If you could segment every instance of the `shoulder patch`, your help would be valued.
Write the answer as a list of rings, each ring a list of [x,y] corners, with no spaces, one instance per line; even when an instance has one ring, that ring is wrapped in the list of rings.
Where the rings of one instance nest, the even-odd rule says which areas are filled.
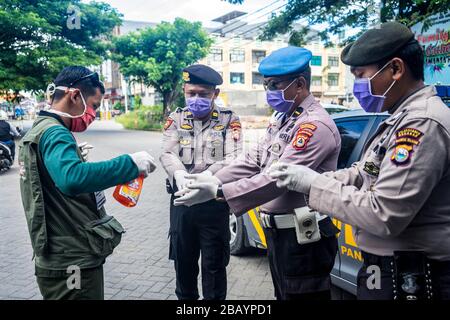
[[[240,121],[232,121],[229,126],[233,129],[238,128],[240,129],[241,128],[241,124]]]
[[[302,150],[306,149],[308,143],[311,138],[314,134],[314,132],[317,128],[317,126],[312,123],[302,123],[299,128],[293,140],[292,145],[295,150]]]
[[[240,122],[241,121],[232,121],[229,125],[232,131],[232,136],[235,141],[238,141],[240,138],[241,134],[241,130],[242,126]]]
[[[174,121],[174,119],[173,119],[169,116],[167,119],[165,124],[164,125],[164,130],[166,130],[171,126]]]
[[[412,157],[415,147],[420,144],[420,140],[423,135],[422,132],[414,128],[403,128],[396,131],[396,137],[393,154],[391,156],[391,161],[398,166],[403,165],[407,165],[410,161]]]

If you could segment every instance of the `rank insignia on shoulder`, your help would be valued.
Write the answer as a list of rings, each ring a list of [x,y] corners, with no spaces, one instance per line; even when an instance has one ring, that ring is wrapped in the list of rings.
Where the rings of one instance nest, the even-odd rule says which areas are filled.
[[[212,120],[218,120],[219,114],[217,111],[213,111],[211,117]]]
[[[220,124],[217,125],[212,128],[217,131],[222,131],[224,128],[224,126]]]
[[[181,128],[185,130],[192,130],[193,128],[190,124],[184,123],[186,124],[181,125]]]
[[[168,117],[166,121],[164,126],[164,130],[166,130],[171,126],[174,121],[171,117]]]
[[[395,147],[391,157],[391,161],[398,166],[401,165],[407,165],[410,161],[415,147],[420,144],[420,140],[423,135],[422,132],[414,128],[401,128],[396,133]]]
[[[193,119],[193,115],[191,111],[185,111],[184,116],[184,118],[190,120],[188,119]]]

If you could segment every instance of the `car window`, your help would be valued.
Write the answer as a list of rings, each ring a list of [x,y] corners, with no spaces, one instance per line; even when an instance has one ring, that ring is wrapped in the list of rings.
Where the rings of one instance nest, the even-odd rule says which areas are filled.
[[[347,167],[348,162],[354,148],[358,140],[365,128],[369,120],[367,117],[363,119],[351,120],[341,121],[336,123],[336,124],[341,136],[341,149],[338,160],[338,169],[341,169]]]

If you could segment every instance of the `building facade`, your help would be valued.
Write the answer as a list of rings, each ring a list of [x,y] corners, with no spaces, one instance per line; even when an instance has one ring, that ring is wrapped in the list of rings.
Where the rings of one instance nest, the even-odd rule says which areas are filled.
[[[259,62],[273,51],[288,45],[288,40],[287,36],[281,36],[269,41],[258,41],[258,35],[265,23],[249,24],[239,21],[239,14],[229,14],[213,20],[222,23],[222,27],[214,29],[210,28],[206,29],[214,41],[211,47],[209,55],[199,62],[215,69],[222,75],[224,82],[220,87],[221,91],[219,103],[232,108],[242,115],[264,115],[270,112],[266,102],[262,76],[258,71]],[[305,47],[312,51],[313,57],[311,61],[312,78],[311,83],[311,91],[316,98],[322,102],[349,105],[349,95],[352,85],[349,75],[349,71],[340,60],[341,47],[336,46],[329,48],[324,47],[317,36],[313,34],[312,39]],[[124,100],[125,92],[128,91],[128,96],[140,95],[144,105],[152,105],[160,103],[160,96],[155,90],[136,83],[132,85],[126,82],[119,70],[119,66],[114,62],[106,61],[101,68],[107,89],[106,102],[111,106],[116,101]],[[122,35],[145,28],[154,26],[154,23],[130,21],[123,21],[122,26],[116,28],[115,35]]]

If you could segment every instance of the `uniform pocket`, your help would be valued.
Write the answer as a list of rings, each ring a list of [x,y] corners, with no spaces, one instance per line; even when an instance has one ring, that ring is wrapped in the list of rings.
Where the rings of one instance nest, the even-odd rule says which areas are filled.
[[[96,255],[105,257],[111,254],[116,246],[121,242],[122,235],[125,231],[121,224],[113,217],[104,218],[90,222],[86,227],[86,234],[89,245],[93,253]]]

